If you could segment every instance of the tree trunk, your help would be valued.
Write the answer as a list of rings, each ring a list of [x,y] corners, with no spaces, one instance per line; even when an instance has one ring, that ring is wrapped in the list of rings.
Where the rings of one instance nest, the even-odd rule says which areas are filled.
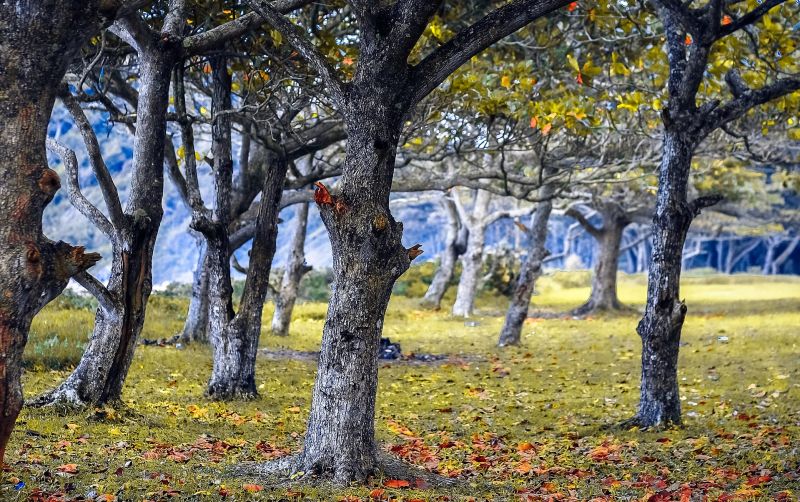
[[[300,280],[312,268],[305,264],[304,246],[305,242],[309,207],[308,202],[298,205],[295,217],[296,225],[292,243],[292,250],[290,258],[286,264],[279,292],[275,299],[275,309],[271,325],[272,333],[279,336],[285,336],[289,335],[289,329],[292,313],[297,297]]]
[[[424,307],[440,310],[441,301],[454,274],[457,259],[465,252],[468,233],[466,225],[461,223],[456,206],[452,199],[445,197],[442,201],[447,217],[447,231],[445,241],[445,248],[440,255],[440,261],[432,281],[421,302]]]
[[[498,341],[500,347],[520,344],[523,324],[528,315],[529,308],[536,281],[542,272],[542,265],[547,254],[546,243],[548,224],[553,205],[552,198],[555,192],[555,186],[551,184],[545,184],[540,188],[541,201],[536,208],[531,226],[528,231],[528,241],[530,248],[521,268],[512,297]]]
[[[645,313],[637,328],[642,341],[642,367],[640,400],[638,413],[630,422],[643,428],[682,422],[677,373],[677,368],[681,331],[687,309],[685,304],[680,299],[680,280],[682,251],[688,230],[696,212],[687,200],[687,190],[694,143],[680,132],[667,129],[663,142],[663,155],[659,170],[659,182],[656,211],[653,221],[653,250],[648,279],[648,292]]]
[[[170,77],[175,58],[175,47],[160,43],[141,53],[139,61],[141,86],[137,111],[137,119],[133,161],[133,176],[123,229],[119,227],[113,247],[112,271],[107,288],[116,305],[110,310],[103,307],[98,309],[91,339],[76,369],[58,388],[38,398],[34,405],[63,405],[73,407],[102,404],[118,401],[145,320],[146,308],[152,286],[152,261],[154,247],[162,216],[164,146]]]
[[[783,252],[774,259],[771,264],[771,269],[770,274],[776,275],[780,273],[780,268],[788,259],[800,243],[800,236],[796,236],[790,240]]]
[[[617,296],[617,280],[620,246],[624,230],[629,223],[624,214],[620,219],[614,215],[601,212],[603,219],[603,227],[595,237],[599,247],[599,256],[596,262],[592,280],[590,297],[587,302],[573,311],[573,315],[582,316],[601,311],[611,311],[620,310],[624,308]]]
[[[378,373],[377,356],[385,312],[394,282],[410,265],[409,252],[401,245],[402,225],[394,220],[389,209],[389,198],[397,144],[402,124],[402,110],[393,105],[397,100],[393,81],[389,88],[373,85],[353,86],[345,113],[348,138],[341,194],[332,204],[320,203],[320,213],[330,236],[332,250],[334,282],[325,325],[309,420],[303,449],[294,468],[307,474],[331,476],[337,483],[362,482],[377,469],[377,449],[374,433],[374,415]],[[380,67],[361,66],[363,72],[380,72]],[[366,82],[384,82],[375,75],[368,75]]]
[[[61,185],[56,172],[46,167],[45,140],[57,89],[72,58],[102,23],[114,17],[116,8],[97,1],[71,2],[56,0],[34,0],[26,2],[3,2],[0,7],[0,136],[0,249],[0,359],[0,467],[2,467],[7,444],[23,402],[21,382],[22,356],[33,316],[65,288],[71,276],[92,266],[100,257],[94,253],[84,254],[83,248],[50,241],[42,233],[42,213]]]
[[[207,253],[207,247],[203,235],[197,237],[198,245],[198,259],[195,271],[187,316],[181,336],[181,340],[185,343],[198,342],[204,343],[208,341],[208,333],[209,291],[209,283]]]
[[[486,224],[483,220],[487,213],[491,199],[491,194],[484,190],[478,190],[472,212],[472,221],[469,225],[469,234],[466,251],[461,259],[462,269],[457,290],[456,298],[452,310],[452,316],[458,316],[468,317],[473,314],[475,298],[477,293],[482,266],[485,243]]]

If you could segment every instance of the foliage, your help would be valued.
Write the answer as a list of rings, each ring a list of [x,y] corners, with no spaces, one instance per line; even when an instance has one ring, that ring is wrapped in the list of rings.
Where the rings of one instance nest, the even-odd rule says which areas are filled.
[[[385,333],[409,352],[450,354],[451,358],[437,365],[397,363],[383,365],[377,412],[378,439],[392,454],[466,483],[453,489],[439,491],[404,486],[391,480],[375,480],[373,486],[335,490],[327,486],[271,485],[262,479],[233,477],[226,469],[243,462],[272,460],[300,447],[315,369],[312,361],[259,359],[258,376],[259,400],[216,404],[203,399],[204,382],[210,371],[210,352],[204,347],[173,348],[139,347],[123,397],[125,408],[65,416],[55,410],[24,410],[6,458],[10,464],[0,487],[2,500],[44,499],[59,491],[67,499],[82,497],[104,500],[218,500],[227,495],[228,499],[351,500],[451,500],[458,498],[509,500],[576,498],[673,500],[687,497],[717,500],[794,499],[800,473],[795,448],[800,441],[798,369],[796,363],[800,353],[793,327],[800,324],[800,283],[794,278],[730,277],[718,284],[714,277],[687,278],[682,289],[693,315],[686,320],[681,364],[686,428],[652,432],[603,430],[602,426],[629,416],[638,396],[639,341],[634,331],[637,315],[590,319],[532,319],[525,325],[522,348],[498,351],[493,342],[503,318],[483,316],[475,327],[442,314],[416,310],[412,299],[394,299],[387,315]],[[264,336],[264,344],[302,350],[317,349],[326,307],[322,303],[299,304],[290,338]],[[544,310],[563,311],[585,300],[587,287],[566,287],[546,276],[533,303]],[[182,324],[181,313],[168,307],[176,300],[161,298],[149,310],[144,337],[162,338]],[[59,324],[63,334],[80,338],[91,326],[91,312],[69,311],[50,305],[37,320],[38,327],[69,317],[73,324]],[[62,374],[33,370],[26,374],[25,389],[29,396],[49,388]],[[646,286],[638,277],[622,276],[621,301],[642,305]],[[495,296],[483,296],[478,304],[486,312],[505,302]]]

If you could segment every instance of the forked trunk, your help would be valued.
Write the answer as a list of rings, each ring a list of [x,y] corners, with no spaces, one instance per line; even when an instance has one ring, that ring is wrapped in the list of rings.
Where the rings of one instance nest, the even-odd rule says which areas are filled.
[[[307,203],[303,203],[298,206],[295,216],[296,225],[292,243],[292,250],[289,260],[286,264],[279,291],[275,299],[275,308],[271,326],[272,334],[286,337],[289,333],[289,327],[294,306],[296,302],[300,282],[302,278],[312,268],[305,264],[304,246],[305,242],[309,207]]]
[[[220,300],[216,309],[212,307],[209,322],[210,331],[209,336],[213,349],[213,367],[206,393],[212,399],[225,400],[237,398],[252,398],[258,395],[255,383],[255,365],[261,329],[261,317],[269,286],[269,274],[276,245],[279,205],[288,164],[282,159],[276,159],[267,173],[256,223],[256,232],[250,254],[249,269],[239,310],[232,318],[228,317],[227,308],[221,306],[229,302]],[[224,267],[227,271],[227,279],[221,281],[230,285],[229,256],[226,246]],[[225,288],[224,293],[230,299],[233,290]],[[213,285],[214,277],[210,274],[209,279]],[[223,322],[226,317],[229,321]]]
[[[154,246],[162,217],[164,143],[171,68],[175,60],[173,47],[159,45],[140,55],[141,88],[137,112],[137,132],[134,143],[133,177],[129,199],[125,212],[123,228],[118,228],[113,248],[112,272],[107,288],[116,305],[112,312],[101,307],[97,312],[92,337],[76,369],[58,388],[36,399],[34,405],[59,405],[77,407],[118,401],[144,322],[147,304],[152,287],[152,262]]]
[[[555,191],[554,185],[546,184],[539,190],[542,200],[536,208],[531,226],[528,231],[528,240],[530,248],[521,268],[512,297],[498,341],[498,346],[519,345],[524,322],[528,315],[529,308],[536,281],[541,276],[543,262],[548,253],[546,243],[548,224],[553,205],[552,198]]]
[[[680,281],[682,252],[687,233],[696,212],[687,200],[687,189],[694,143],[679,132],[667,130],[663,143],[663,156],[659,170],[659,182],[656,211],[653,221],[653,249],[648,278],[648,292],[645,312],[636,329],[642,340],[642,368],[640,402],[638,412],[630,423],[644,428],[682,422],[677,373],[677,368],[681,331],[687,309],[685,304],[680,300]]]

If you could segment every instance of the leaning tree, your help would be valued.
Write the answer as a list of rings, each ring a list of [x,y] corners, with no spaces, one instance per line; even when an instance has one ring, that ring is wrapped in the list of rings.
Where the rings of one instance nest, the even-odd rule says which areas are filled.
[[[262,0],[250,0],[250,5],[317,70],[344,121],[348,137],[339,193],[331,194],[322,186],[315,197],[332,245],[334,285],[324,329],[320,358],[310,414],[302,452],[277,466],[291,471],[333,478],[337,483],[362,482],[379,468],[374,430],[374,416],[377,385],[377,353],[384,315],[395,280],[407,269],[419,248],[406,249],[402,243],[402,225],[395,221],[388,209],[397,145],[405,119],[417,104],[471,57],[497,41],[569,2],[559,1],[514,0],[463,29],[445,43],[423,54],[413,52],[428,23],[444,2],[423,0],[400,0],[389,4],[355,0],[347,2],[358,30],[357,37],[358,57],[351,79],[345,83],[330,62],[315,46],[308,30],[301,29]]]

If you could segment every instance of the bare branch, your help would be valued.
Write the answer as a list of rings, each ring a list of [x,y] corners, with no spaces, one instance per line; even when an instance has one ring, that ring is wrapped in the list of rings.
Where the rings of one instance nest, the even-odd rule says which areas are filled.
[[[600,236],[602,232],[602,230],[596,227],[574,206],[572,206],[565,211],[565,215],[570,217],[574,219],[591,235],[596,238]]]
[[[123,211],[117,188],[103,159],[97,138],[92,127],[78,102],[64,85],[60,90],[59,96],[70,114],[81,133],[89,158],[90,164],[97,180],[109,214],[110,222],[114,228],[122,228],[124,221]]]
[[[97,299],[105,314],[114,316],[118,310],[118,303],[105,286],[93,276],[84,270],[73,276],[74,280],[83,287]]]
[[[115,230],[111,223],[100,210],[87,199],[85,197],[80,190],[77,159],[74,151],[52,139],[48,139],[46,143],[47,149],[58,155],[62,160],[67,176],[67,189],[69,199],[72,205],[113,241],[115,238]]]

